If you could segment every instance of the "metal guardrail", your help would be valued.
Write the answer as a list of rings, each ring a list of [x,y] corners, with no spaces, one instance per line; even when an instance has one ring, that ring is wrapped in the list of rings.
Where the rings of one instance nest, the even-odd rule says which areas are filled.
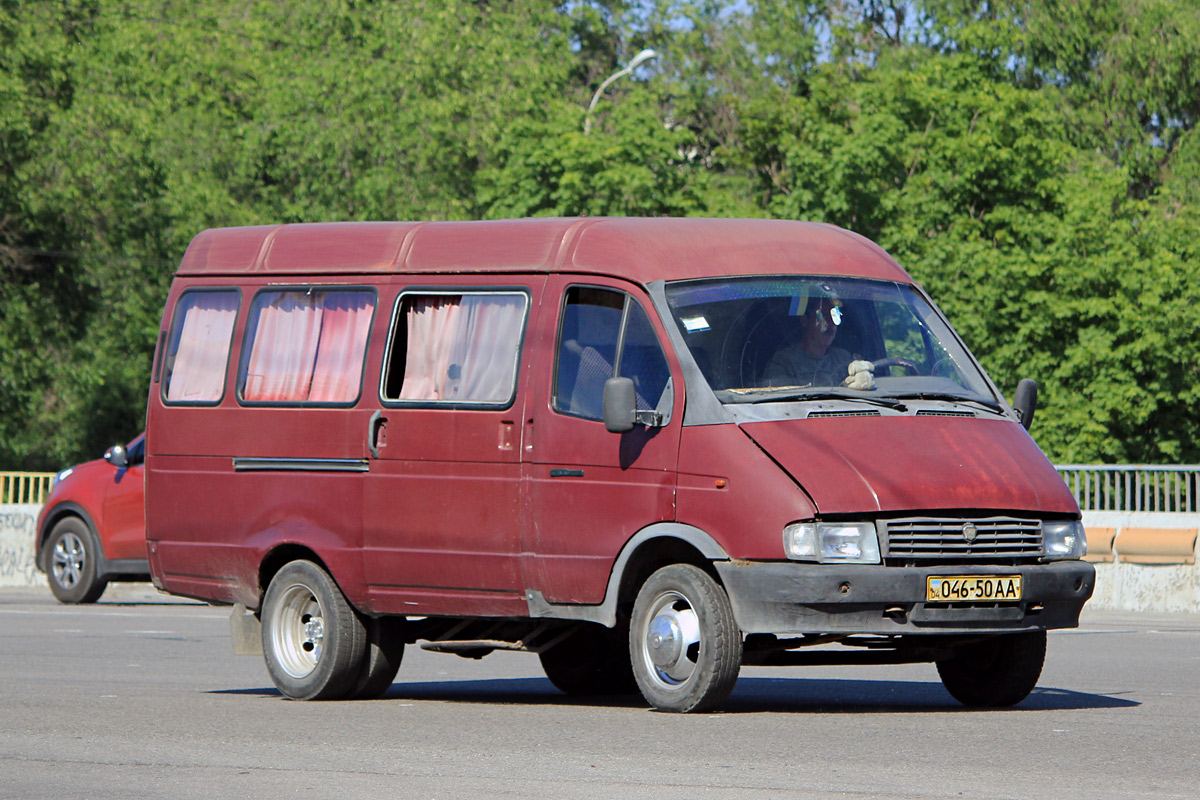
[[[41,504],[49,493],[55,473],[11,472],[0,472],[0,503],[7,504]]]
[[[1195,513],[1200,512],[1200,465],[1168,466],[1128,465],[1057,465],[1056,468],[1073,492],[1081,509],[1087,511]]]

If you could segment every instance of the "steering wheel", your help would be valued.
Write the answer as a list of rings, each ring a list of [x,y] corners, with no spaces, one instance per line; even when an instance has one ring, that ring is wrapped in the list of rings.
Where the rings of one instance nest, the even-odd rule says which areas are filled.
[[[952,378],[956,371],[956,366],[954,360],[947,357],[939,360],[934,364],[930,372],[931,375],[939,377]]]
[[[888,357],[872,362],[872,369],[873,373],[878,374],[880,369],[889,369],[894,366],[900,367],[910,374],[915,375],[919,374],[919,369],[916,364],[907,359],[896,357]]]

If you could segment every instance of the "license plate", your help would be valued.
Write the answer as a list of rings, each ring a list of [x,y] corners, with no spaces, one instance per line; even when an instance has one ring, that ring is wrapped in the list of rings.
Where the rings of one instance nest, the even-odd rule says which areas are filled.
[[[927,576],[927,602],[934,603],[977,602],[1014,602],[1022,599],[1022,575],[996,575],[994,576]]]

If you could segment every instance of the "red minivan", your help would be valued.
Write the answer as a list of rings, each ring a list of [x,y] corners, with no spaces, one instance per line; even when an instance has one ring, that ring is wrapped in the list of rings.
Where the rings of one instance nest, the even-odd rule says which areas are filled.
[[[1076,501],[1026,431],[1036,404],[1036,384],[1024,380],[1010,406],[921,287],[877,245],[848,231],[822,224],[761,220],[599,219],[304,224],[209,230],[194,238],[172,283],[160,331],[149,399],[146,471],[149,560],[154,582],[165,591],[233,605],[236,638],[260,642],[273,683],[289,698],[375,697],[393,683],[405,644],[477,659],[497,649],[536,652],[551,682],[569,694],[640,692],[653,707],[674,712],[713,709],[731,692],[741,666],[934,662],[950,694],[970,706],[1012,706],[1035,688],[1050,628],[1073,627],[1095,584]]]
[[[98,600],[110,581],[149,581],[145,533],[143,468],[145,437],[143,433],[125,446],[115,445],[102,457],[58,472],[37,520],[37,568],[46,574],[51,591],[62,603],[89,603]]]

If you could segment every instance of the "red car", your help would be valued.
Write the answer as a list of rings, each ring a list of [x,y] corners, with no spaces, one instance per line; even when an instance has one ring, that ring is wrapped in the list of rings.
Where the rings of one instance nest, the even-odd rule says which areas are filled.
[[[91,603],[99,598],[110,581],[149,581],[145,528],[143,469],[145,438],[143,433],[126,446],[114,445],[103,457],[62,471],[56,476],[53,487],[38,519],[37,568],[47,574],[50,589],[62,603]]]

